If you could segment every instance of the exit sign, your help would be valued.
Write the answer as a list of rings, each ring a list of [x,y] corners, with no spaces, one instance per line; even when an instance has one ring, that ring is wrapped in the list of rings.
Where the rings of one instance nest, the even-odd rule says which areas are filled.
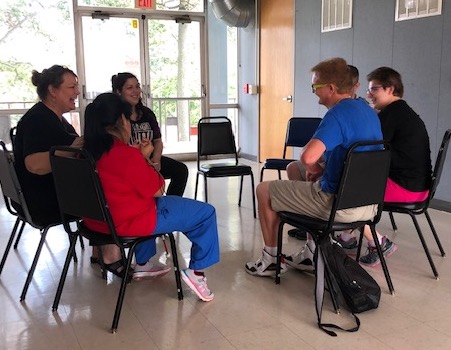
[[[142,8],[151,9],[155,9],[156,1],[157,0],[135,0],[135,8]]]

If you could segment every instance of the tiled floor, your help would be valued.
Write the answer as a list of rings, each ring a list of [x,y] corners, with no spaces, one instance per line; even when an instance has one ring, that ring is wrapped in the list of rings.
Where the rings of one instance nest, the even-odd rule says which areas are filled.
[[[111,275],[108,284],[102,280],[97,266],[92,266],[89,261],[90,250],[78,251],[80,262],[71,267],[58,311],[52,314],[51,307],[68,244],[65,232],[60,228],[51,228],[26,299],[22,304],[18,299],[38,241],[38,233],[29,227],[25,231],[17,250],[11,252],[0,280],[0,349],[110,349],[216,349],[354,349],[364,347],[375,349],[451,349],[451,269],[449,259],[441,258],[423,219],[421,222],[441,279],[435,280],[412,224],[407,216],[395,216],[399,229],[396,234],[392,234],[387,214],[383,216],[379,229],[399,244],[399,249],[388,261],[396,293],[390,296],[380,267],[369,270],[383,290],[379,309],[359,315],[362,325],[357,333],[341,333],[332,338],[317,328],[313,294],[314,280],[312,276],[292,270],[283,275],[281,285],[275,285],[273,279],[250,276],[243,269],[245,262],[259,256],[262,245],[259,223],[253,219],[248,178],[245,184],[242,208],[237,207],[238,178],[209,180],[209,200],[217,209],[221,250],[221,262],[207,270],[209,286],[215,291],[215,300],[205,304],[184,286],[185,299],[178,302],[173,274],[154,280],[134,282],[129,285],[117,334],[109,334],[119,283]],[[451,251],[451,237],[448,233],[451,220],[451,214],[432,210],[431,214],[446,251]],[[0,208],[0,253],[4,248],[14,221],[2,204]],[[349,325],[349,315],[343,310],[339,316],[334,314],[327,295],[323,314],[325,321]],[[179,236],[181,262],[185,264],[189,254],[187,239]],[[286,235],[284,245],[287,253],[294,251],[303,243]],[[186,196],[193,197],[195,180],[194,163],[189,163],[191,170]],[[259,164],[252,163],[256,181],[259,176]],[[276,176],[269,171],[265,175],[266,179]]]

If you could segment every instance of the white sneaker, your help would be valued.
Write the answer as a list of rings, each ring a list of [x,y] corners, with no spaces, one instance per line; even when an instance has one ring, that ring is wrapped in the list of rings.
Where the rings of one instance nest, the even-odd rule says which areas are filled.
[[[271,255],[263,249],[262,253],[262,257],[255,262],[250,262],[246,263],[245,268],[246,272],[252,275],[262,276],[266,276],[275,277],[276,273],[276,257]],[[286,273],[287,269],[283,256],[282,258],[281,265],[281,273]]]
[[[193,270],[189,269],[183,269],[181,273],[182,280],[189,286],[191,290],[195,292],[200,299],[206,302],[210,301],[214,299],[214,293],[208,288],[207,284],[207,280],[205,276],[199,276],[195,274]]]
[[[144,265],[140,265],[136,264],[134,268],[133,279],[135,280],[139,280],[145,278],[151,278],[165,275],[166,274],[171,270],[171,267],[158,263],[153,263],[149,261]]]
[[[285,259],[286,264],[291,267],[302,271],[314,273],[313,254],[308,246],[309,245],[305,245],[303,249],[301,251],[290,256],[286,256]]]

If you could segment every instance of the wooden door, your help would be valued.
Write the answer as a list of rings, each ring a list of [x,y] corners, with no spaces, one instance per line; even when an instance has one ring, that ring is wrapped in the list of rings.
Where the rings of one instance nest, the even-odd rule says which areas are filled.
[[[263,161],[267,158],[278,158],[282,157],[287,122],[293,113],[292,103],[288,100],[288,96],[293,96],[294,56],[294,0],[260,0],[260,105],[259,128],[259,160]]]

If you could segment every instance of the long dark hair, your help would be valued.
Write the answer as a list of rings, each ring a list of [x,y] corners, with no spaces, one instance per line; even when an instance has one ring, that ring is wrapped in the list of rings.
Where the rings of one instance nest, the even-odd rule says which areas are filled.
[[[117,94],[111,93],[102,93],[95,98],[93,102],[86,107],[85,114],[84,139],[84,146],[91,154],[96,162],[101,156],[112,148],[114,140],[112,135],[107,131],[121,131],[120,121],[123,114],[130,121],[131,109],[131,105],[121,99]]]
[[[138,78],[133,74],[129,72],[122,72],[116,74],[111,77],[112,87],[113,94],[114,93],[118,94],[122,93],[123,88],[127,80],[132,78],[137,80],[139,82]],[[142,99],[140,98],[138,103],[135,108],[135,109],[137,116],[137,120],[138,120],[142,117],[143,113],[144,106],[142,102]]]
[[[33,85],[37,87],[37,93],[40,99],[41,100],[45,100],[49,94],[48,87],[52,86],[56,88],[59,88],[63,82],[64,78],[63,78],[66,73],[73,75],[74,77],[78,77],[72,70],[66,67],[59,65],[53,65],[52,67],[45,69],[41,72],[34,70],[32,72],[32,76],[31,80]]]

